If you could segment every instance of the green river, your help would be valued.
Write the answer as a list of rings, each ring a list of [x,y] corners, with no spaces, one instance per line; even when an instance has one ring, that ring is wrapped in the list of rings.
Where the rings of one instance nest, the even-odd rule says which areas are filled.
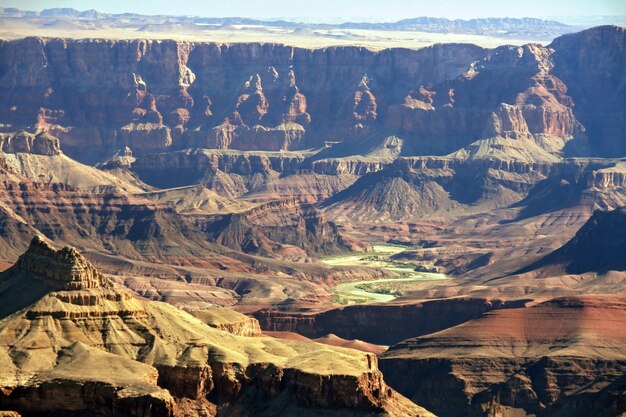
[[[375,244],[373,248],[373,252],[342,255],[323,258],[321,262],[333,266],[358,266],[384,269],[396,273],[399,278],[390,278],[375,280],[348,282],[337,285],[334,291],[334,301],[343,304],[386,302],[393,300],[402,294],[398,286],[409,284],[413,282],[441,280],[448,279],[446,275],[439,273],[418,272],[414,270],[415,265],[407,264],[391,260],[389,256],[411,249],[404,246],[384,244]]]

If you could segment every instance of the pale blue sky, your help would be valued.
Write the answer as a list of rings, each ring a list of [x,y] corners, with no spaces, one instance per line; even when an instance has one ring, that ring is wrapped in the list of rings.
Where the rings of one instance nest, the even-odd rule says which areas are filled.
[[[27,10],[38,10],[54,7],[71,7],[79,10],[92,9],[110,13],[132,12],[144,14],[158,14],[191,15],[213,17],[237,16],[258,18],[262,19],[280,17],[294,19],[302,18],[307,20],[336,18],[366,20],[397,20],[410,17],[426,16],[467,19],[481,17],[540,17],[555,16],[626,15],[626,0],[377,0],[203,0],[108,0],[104,1],[88,0],[0,0],[0,7],[15,7]]]

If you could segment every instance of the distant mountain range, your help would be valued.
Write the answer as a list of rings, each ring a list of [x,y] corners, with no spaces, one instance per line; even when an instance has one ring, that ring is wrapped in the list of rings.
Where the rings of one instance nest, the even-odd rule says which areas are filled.
[[[83,19],[88,20],[105,19],[113,22],[120,19],[129,20],[140,20],[146,23],[188,24],[203,25],[219,25],[223,26],[238,25],[269,26],[284,28],[337,29],[356,29],[402,31],[418,31],[436,33],[450,33],[484,35],[503,37],[518,37],[522,35],[529,39],[544,38],[552,38],[562,34],[573,32],[581,27],[570,25],[553,20],[546,20],[535,18],[485,18],[466,20],[429,17],[416,17],[393,22],[348,22],[336,24],[324,23],[307,23],[284,20],[264,20],[241,17],[209,17],[187,16],[150,16],[131,13],[116,14],[102,13],[92,9],[81,11],[71,8],[57,8],[45,9],[40,12],[32,11],[25,11],[14,8],[2,8],[1,17],[57,19]]]

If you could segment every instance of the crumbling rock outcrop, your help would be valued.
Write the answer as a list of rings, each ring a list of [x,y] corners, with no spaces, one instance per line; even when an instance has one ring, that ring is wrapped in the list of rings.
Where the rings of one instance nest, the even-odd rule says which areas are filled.
[[[236,335],[252,337],[261,335],[262,334],[259,322],[255,319],[227,308],[212,308],[208,309],[189,310],[190,314],[199,319],[208,325],[217,329],[226,331]]]
[[[160,123],[146,122],[148,123],[130,123],[121,127],[118,133],[118,144],[132,149],[147,150],[161,150],[166,149],[172,145],[172,137],[170,128]]]
[[[41,133],[36,135],[25,132],[20,132],[12,136],[4,135],[0,134],[0,151],[7,153],[28,153],[38,155],[46,155],[50,156],[55,155],[60,155],[61,153],[59,141],[56,137],[46,133]]]
[[[606,167],[595,170],[586,177],[586,184],[588,187],[592,187],[600,189],[618,189],[626,186],[626,163],[622,162],[618,162],[612,167]]]
[[[16,308],[0,321],[0,356],[4,364],[0,374],[0,408],[18,411],[25,414],[48,413],[86,413],[146,416],[212,415],[231,412],[246,415],[271,415],[277,406],[303,410],[295,414],[307,415],[309,409],[347,412],[356,415],[433,416],[386,386],[373,355],[309,342],[281,341],[265,337],[243,337],[212,327],[195,317],[167,304],[136,299],[125,289],[114,287],[98,274],[99,285],[92,285],[95,269],[73,249],[54,250],[37,238],[14,267],[0,275],[0,298],[3,307],[15,305],[15,298],[29,298],[21,287],[39,288],[41,269],[32,265],[37,262],[59,270],[58,264],[79,266],[86,285],[72,285],[59,291],[50,287],[24,308]],[[65,268],[64,280],[75,282],[77,268]],[[190,400],[197,402],[195,407],[189,407]]]
[[[344,174],[363,175],[369,173],[378,171],[384,168],[387,164],[386,162],[361,160],[357,159],[352,160],[348,158],[344,158],[340,159],[323,159],[312,162],[312,171],[318,173],[328,175],[339,175]]]
[[[85,259],[75,248],[68,246],[58,251],[54,250],[42,237],[36,236],[32,241],[26,253],[19,258],[14,268],[20,271],[24,271],[34,278],[45,281],[57,290],[82,290],[94,288],[111,288],[110,282]]]

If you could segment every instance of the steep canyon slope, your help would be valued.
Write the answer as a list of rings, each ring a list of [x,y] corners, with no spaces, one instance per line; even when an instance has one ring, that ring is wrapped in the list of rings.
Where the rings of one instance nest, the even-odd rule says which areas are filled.
[[[78,40],[28,38],[0,43],[1,123],[15,130],[28,127],[49,131],[60,138],[64,152],[88,159],[87,147],[112,152],[126,145],[138,152],[196,147],[269,151],[313,147],[332,141],[398,134],[417,153],[451,153],[478,140],[494,138],[529,140],[548,153],[559,153],[572,138],[571,153],[591,152],[600,156],[619,156],[625,149],[616,136],[623,128],[623,66],[624,28],[606,26],[559,38],[547,47],[531,44],[519,47],[505,46],[490,50],[462,44],[443,44],[417,50],[390,49],[377,52],[355,47],[336,47],[314,50],[269,44],[209,44],[186,42],[134,40],[130,41]],[[596,57],[598,50],[612,51]],[[495,144],[483,146],[493,151]]]
[[[339,251],[366,250],[371,240],[395,240],[414,245],[427,241],[430,249],[405,252],[403,260],[428,263],[452,274],[510,274],[568,240],[596,209],[610,210],[626,204],[624,189],[624,113],[624,27],[604,26],[557,38],[550,46],[533,44],[486,49],[464,44],[443,44],[416,50],[398,48],[374,51],[359,47],[302,48],[273,44],[226,44],[146,40],[81,40],[30,38],[0,42],[0,112],[3,183],[3,259],[12,262],[25,247],[33,230],[78,247],[117,272],[144,273],[195,283],[215,283],[230,274],[198,272],[195,268],[242,273],[280,274],[326,283],[349,276],[351,272],[329,272],[310,258]],[[320,296],[301,288],[310,300]],[[241,285],[230,280],[228,291]]]
[[[280,410],[281,415],[371,415],[428,416],[432,415],[395,392],[384,383],[373,354],[308,342],[279,341],[268,337],[250,337],[232,334],[228,326],[212,327],[204,322],[215,322],[210,311],[196,317],[164,303],[136,299],[128,290],[115,286],[71,246],[56,251],[42,238],[36,237],[14,266],[0,275],[2,307],[0,323],[0,355],[3,365],[0,375],[0,408],[15,410],[28,415],[59,415],[63,413],[132,416],[274,415]],[[228,322],[227,316],[221,314],[214,319]]]
[[[32,414],[52,410],[127,414],[151,408],[157,414],[271,415],[284,406],[295,415],[429,415],[392,389],[443,416],[612,416],[624,412],[623,392],[626,361],[623,330],[626,292],[626,222],[626,28],[603,26],[559,37],[548,45],[502,46],[492,49],[465,44],[440,44],[418,50],[398,48],[378,50],[352,46],[313,49],[270,43],[216,43],[163,40],[52,39],[33,37],[0,42],[0,266],[14,265],[0,276],[0,358],[11,366],[1,378],[0,406]],[[351,305],[334,292],[338,282],[413,276],[422,271],[446,273],[445,280],[407,280],[379,290],[398,297],[389,302]],[[86,364],[106,361],[125,371],[106,381]],[[61,390],[71,393],[72,401],[35,407],[34,397],[54,398]],[[376,356],[328,345],[356,346],[380,354],[385,381],[376,366]],[[319,258],[342,255],[356,259],[354,265],[332,266]],[[375,252],[380,243],[397,245],[391,255]],[[45,240],[78,248],[54,251]],[[283,340],[259,337],[261,331],[276,332]],[[297,343],[294,332],[319,341]],[[319,373],[313,365],[328,360],[328,370]],[[373,265],[358,264],[368,255]]]

